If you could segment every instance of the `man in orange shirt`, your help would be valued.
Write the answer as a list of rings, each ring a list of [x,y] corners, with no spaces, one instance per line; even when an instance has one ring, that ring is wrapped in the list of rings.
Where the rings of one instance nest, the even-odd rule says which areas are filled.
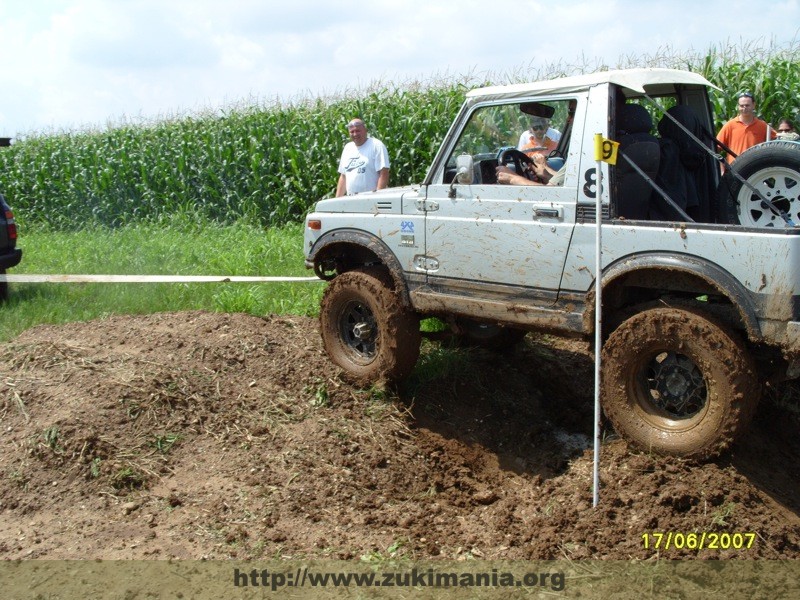
[[[753,95],[747,91],[738,96],[738,116],[724,124],[717,135],[717,139],[734,153],[739,155],[751,146],[776,138],[776,132],[764,121],[755,116],[755,103]],[[733,161],[735,157],[730,153],[725,157],[729,163]]]

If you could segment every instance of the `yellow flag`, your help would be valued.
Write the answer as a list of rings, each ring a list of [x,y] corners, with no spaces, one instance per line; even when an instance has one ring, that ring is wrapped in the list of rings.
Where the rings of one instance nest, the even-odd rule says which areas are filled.
[[[605,138],[600,134],[595,134],[594,141],[594,154],[595,160],[607,162],[612,165],[616,164],[617,160],[619,143]]]

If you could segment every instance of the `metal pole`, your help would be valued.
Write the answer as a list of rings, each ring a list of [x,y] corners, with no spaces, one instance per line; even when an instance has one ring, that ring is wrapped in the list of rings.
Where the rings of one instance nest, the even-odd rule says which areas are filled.
[[[599,469],[600,447],[600,399],[601,355],[602,337],[601,333],[602,317],[601,313],[602,303],[602,296],[601,275],[602,263],[601,259],[602,253],[601,233],[602,229],[602,161],[597,160],[596,230],[595,296],[596,303],[595,311],[595,379],[594,414],[594,448],[593,471],[593,508],[599,504]]]

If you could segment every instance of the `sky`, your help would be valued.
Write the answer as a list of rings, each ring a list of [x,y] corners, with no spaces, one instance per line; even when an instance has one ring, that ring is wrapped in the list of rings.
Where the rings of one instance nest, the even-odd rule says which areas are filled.
[[[705,0],[654,2],[647,0],[570,1],[376,0],[354,4],[346,1],[204,0],[1,0],[0,15],[0,137],[111,127],[130,122],[159,120],[253,104],[288,103],[309,98],[355,94],[377,84],[398,85],[490,76],[493,83],[556,64],[614,67],[631,57],[694,52],[704,55],[711,48],[800,44],[800,0],[771,1]]]

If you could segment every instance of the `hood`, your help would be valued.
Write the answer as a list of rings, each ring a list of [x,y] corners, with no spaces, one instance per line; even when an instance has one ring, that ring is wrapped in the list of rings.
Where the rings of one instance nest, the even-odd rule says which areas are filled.
[[[401,201],[405,195],[410,194],[418,195],[419,186],[405,186],[384,189],[373,192],[366,192],[355,195],[326,199],[317,202],[314,212],[343,213],[401,213]]]

